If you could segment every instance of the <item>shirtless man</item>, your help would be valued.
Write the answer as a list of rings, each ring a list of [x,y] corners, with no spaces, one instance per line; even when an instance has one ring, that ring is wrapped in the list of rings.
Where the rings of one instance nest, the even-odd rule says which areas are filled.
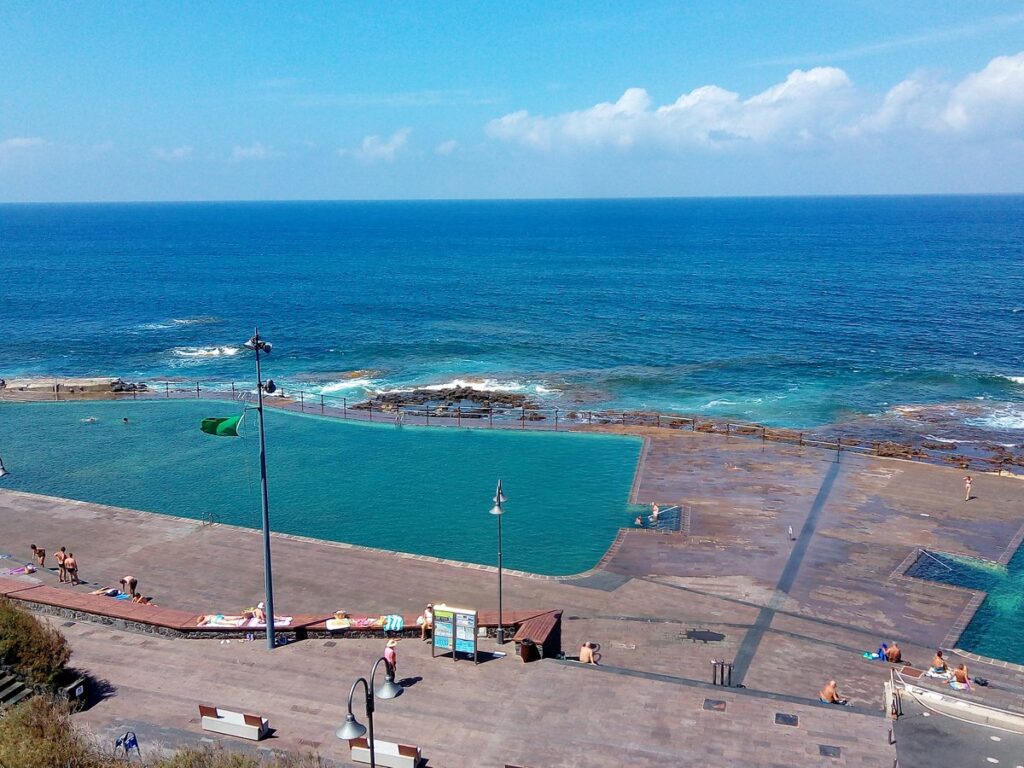
[[[64,560],[64,566],[67,573],[69,582],[73,585],[79,585],[81,582],[78,576],[78,565],[73,553],[68,552]]]
[[[38,547],[34,544],[30,545],[30,549],[39,567],[45,567],[46,550]]]
[[[56,561],[57,561],[59,573],[59,582],[64,583],[69,580],[65,565],[66,553],[66,547],[62,546],[54,556]]]
[[[836,680],[830,680],[824,688],[819,693],[819,700],[825,703],[840,705],[848,705],[848,700],[840,697],[838,690]]]
[[[948,673],[949,669],[948,665],[943,656],[943,651],[939,648],[936,652],[931,663],[931,670],[938,673]]]
[[[120,581],[121,587],[121,591],[133,598],[136,596],[138,580],[133,576],[124,576]]]
[[[893,663],[899,663],[902,659],[901,650],[896,642],[894,640],[889,648],[886,649],[885,656],[886,661]]]
[[[580,662],[583,663],[597,665],[596,645],[590,642],[584,642],[580,650],[579,657]]]
[[[968,670],[965,664],[961,663],[953,672],[954,679],[957,683],[968,686],[970,685],[969,675]]]

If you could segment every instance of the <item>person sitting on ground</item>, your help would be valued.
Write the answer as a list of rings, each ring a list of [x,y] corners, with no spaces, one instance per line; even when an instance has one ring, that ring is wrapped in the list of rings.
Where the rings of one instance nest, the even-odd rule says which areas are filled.
[[[902,661],[902,657],[901,650],[895,640],[891,644],[887,649],[885,653],[885,660],[892,663],[898,663]]]
[[[257,606],[252,611],[252,618],[256,620],[257,623],[264,624],[267,622],[267,618],[265,610],[265,605],[263,602],[259,602]]]
[[[635,525],[639,527],[643,527],[643,521],[642,516],[638,515],[635,519],[634,524]]]
[[[584,642],[580,649],[579,658],[580,662],[583,663],[597,665],[601,654],[597,653],[600,646],[598,644],[590,642]]]
[[[970,680],[968,670],[965,664],[961,663],[953,672],[953,682],[957,683],[961,686],[968,688],[970,687]]]
[[[947,663],[943,656],[943,650],[937,649],[935,655],[932,660],[930,667],[926,674],[932,677],[941,677],[947,679],[951,677],[951,672]]]
[[[416,620],[420,624],[421,636],[421,641],[426,641],[428,630],[432,633],[434,620],[433,617],[433,605],[428,603],[424,610],[423,615]]]
[[[821,702],[830,704],[843,705],[848,705],[848,700],[841,697],[838,691],[836,680],[830,680],[824,688],[819,693],[819,698]]]

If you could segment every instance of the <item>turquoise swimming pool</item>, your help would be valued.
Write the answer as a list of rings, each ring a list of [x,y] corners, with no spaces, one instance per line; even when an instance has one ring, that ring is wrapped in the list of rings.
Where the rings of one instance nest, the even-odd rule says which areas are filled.
[[[484,564],[496,563],[496,521],[488,512],[499,476],[509,499],[503,521],[505,567],[543,574],[566,575],[592,568],[634,513],[627,502],[643,441],[628,436],[403,426],[346,421],[267,409],[267,453],[272,526],[274,531]],[[11,472],[2,487],[198,519],[211,515],[219,522],[259,528],[260,522],[258,435],[254,412],[242,438],[216,437],[199,432],[202,417],[236,415],[241,407],[228,402],[173,400],[0,404],[0,453]]]
[[[929,552],[934,557],[921,556],[908,571],[907,575],[986,592],[987,596],[959,638],[958,647],[986,656],[1024,665],[1024,548],[1020,548],[1015,554],[1006,567],[968,558],[937,552]]]

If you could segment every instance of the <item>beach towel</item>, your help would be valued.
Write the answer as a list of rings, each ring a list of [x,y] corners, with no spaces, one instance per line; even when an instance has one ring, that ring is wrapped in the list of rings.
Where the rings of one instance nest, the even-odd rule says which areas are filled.
[[[274,622],[275,628],[290,625],[293,617],[275,617]],[[266,626],[266,622],[260,622],[255,618],[251,618],[246,626],[253,628],[262,628]]]
[[[348,629],[351,624],[350,620],[347,618],[341,619],[331,618],[326,621],[326,629],[330,631]]]
[[[961,683],[955,680],[950,680],[949,683],[950,687],[956,690],[970,690],[970,683]]]
[[[927,677],[948,680],[952,677],[952,673],[939,671],[933,668],[930,668],[923,674]]]
[[[398,615],[387,615],[384,617],[383,628],[384,632],[393,631],[401,631],[404,627],[404,620],[402,616]]]
[[[351,627],[356,628],[373,628],[381,626],[382,622],[381,617],[354,617],[349,619]]]
[[[5,575],[26,575],[32,573],[36,571],[35,567],[30,565],[20,566],[22,567],[12,568],[5,571]]]

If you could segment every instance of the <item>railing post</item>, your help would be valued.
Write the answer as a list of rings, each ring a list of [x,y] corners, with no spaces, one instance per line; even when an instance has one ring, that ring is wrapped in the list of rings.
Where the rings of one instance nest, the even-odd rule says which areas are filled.
[[[347,397],[343,397],[343,418],[347,418]]]
[[[694,418],[695,419],[690,419],[691,423],[691,431],[696,431],[696,419]]]
[[[426,422],[426,423],[429,427],[430,411],[429,407],[425,407],[424,410]]]
[[[457,408],[457,426],[461,427],[461,403]]]
[[[730,427],[731,427],[730,423],[727,422],[726,425],[726,433],[727,437],[730,436]]]
[[[137,390],[132,390],[133,397],[133,401],[137,399]]]
[[[765,442],[766,440],[766,427],[762,426],[762,441]]]
[[[170,397],[169,396],[169,382],[165,382],[165,399]]]
[[[592,425],[592,411],[588,411],[587,418],[588,416],[587,421],[588,425]]]
[[[660,414],[656,414],[656,425],[659,429],[661,426]]]
[[[521,421],[521,428],[525,428],[526,419],[525,410],[525,406],[526,405],[522,406]]]
[[[200,396],[200,384],[197,380],[196,385],[196,394],[197,400]]]
[[[300,411],[304,411],[304,394],[302,390],[299,391],[300,399]]]
[[[798,433],[798,445],[802,447],[803,445],[803,435],[802,431]]]
[[[559,409],[555,407],[554,416],[554,427],[555,431],[558,431],[558,429]]]
[[[373,400],[369,401],[369,420],[372,421],[373,412],[372,405],[372,401]]]
[[[324,396],[321,392],[320,397],[321,412],[323,415],[324,411]]]
[[[231,383],[232,401],[236,398],[235,386],[233,380]]]
[[[488,407],[489,425],[490,428],[493,428],[493,408],[490,404]]]

